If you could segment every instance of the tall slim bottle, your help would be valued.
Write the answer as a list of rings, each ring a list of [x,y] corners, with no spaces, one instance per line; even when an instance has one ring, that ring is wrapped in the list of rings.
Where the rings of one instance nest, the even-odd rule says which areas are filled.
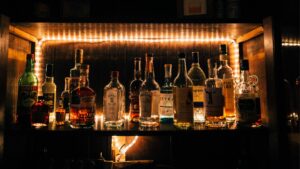
[[[131,81],[130,86],[129,96],[130,102],[130,111],[129,109],[130,116],[130,120],[133,122],[138,122],[139,118],[139,112],[140,114],[139,107],[140,107],[139,100],[140,89],[143,82],[141,76],[141,59],[140,57],[136,57],[134,60],[134,80]]]
[[[223,87],[223,89],[222,90],[225,101],[224,110],[224,115],[226,119],[227,122],[231,123],[235,121],[235,111],[234,96],[234,92],[233,73],[232,69],[229,65],[228,67],[227,54],[227,47],[225,44],[221,44],[219,50],[220,54],[219,56],[220,61],[220,65],[218,69],[218,78],[222,79]]]
[[[63,104],[63,109],[65,109],[66,117],[66,121],[69,121],[70,104],[70,89],[69,91],[70,83],[70,77],[65,77],[65,83],[64,90],[61,94],[61,96]]]
[[[175,113],[174,122],[175,126],[176,126],[181,129],[187,129],[191,127],[193,123],[193,94],[192,89],[193,83],[189,76],[188,77],[186,66],[186,61],[185,54],[181,52],[178,56],[178,72],[173,84],[173,91],[174,107]]]
[[[96,105],[95,101],[96,99],[96,94],[93,89],[90,88],[88,84],[89,65],[85,64],[81,64],[79,68],[80,68],[80,80],[79,87],[78,87],[71,92],[70,114],[70,124],[72,128],[90,128],[94,125],[95,121]]]
[[[193,83],[193,98],[194,110],[193,108],[194,114],[194,122],[197,123],[204,123],[205,121],[204,102],[204,90],[206,77],[204,72],[201,68],[199,62],[199,52],[192,52],[192,58],[193,62],[191,67],[188,72],[188,76],[190,77]]]
[[[210,59],[208,59],[209,77],[205,82],[205,90],[204,105],[206,116],[206,125],[209,127],[218,128],[225,127],[226,125],[223,111],[224,107],[224,97],[222,93],[222,80],[218,78],[217,73],[217,64],[213,65]]]
[[[121,127],[124,123],[125,102],[125,88],[119,81],[119,72],[117,71],[112,71],[111,74],[111,80],[108,85],[106,85],[104,89],[103,100],[104,123],[106,127]]]
[[[45,81],[42,86],[42,91],[44,99],[44,103],[49,106],[49,122],[53,122],[55,119],[56,101],[56,86],[54,82],[53,71],[53,64],[47,64],[46,67]]]
[[[80,76],[80,65],[83,64],[83,49],[76,49],[75,54],[75,63],[74,67],[70,70],[70,88],[69,86],[70,93],[72,91],[79,86]]]
[[[34,73],[34,54],[27,54],[26,59],[26,66],[25,71],[21,76],[18,81],[18,89],[17,110],[17,124],[24,126],[30,127],[31,123],[30,117],[31,109],[32,105],[37,101],[38,89],[38,79],[36,75]]]
[[[140,117],[139,121],[141,127],[157,127],[159,124],[159,112],[158,114],[159,105],[160,89],[159,85],[155,80],[154,68],[153,63],[153,54],[146,54],[145,80],[144,80],[140,89],[140,93],[139,97],[140,103]]]
[[[165,73],[165,77],[164,82],[161,88],[160,93],[159,111],[160,121],[162,123],[173,123],[174,118],[173,99],[173,84],[171,80],[172,74],[172,64],[166,64],[164,65]]]

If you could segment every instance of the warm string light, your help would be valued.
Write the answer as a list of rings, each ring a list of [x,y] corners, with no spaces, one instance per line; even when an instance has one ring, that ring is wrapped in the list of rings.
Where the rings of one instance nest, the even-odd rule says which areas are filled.
[[[300,47],[300,42],[284,42],[283,41],[282,46],[289,47]]]
[[[238,43],[234,42],[232,42],[232,47],[233,51],[231,53],[230,58],[231,66],[233,70],[233,74],[235,78],[239,78],[240,74],[239,58],[239,47]]]
[[[133,140],[127,145],[126,146],[126,141],[122,142],[120,138],[124,138],[126,136],[112,136],[112,144],[113,148],[117,149],[119,153],[120,154],[116,154],[116,160],[117,162],[120,161],[121,158],[124,157],[124,156],[129,149],[136,143],[139,137],[140,136],[134,136]]]

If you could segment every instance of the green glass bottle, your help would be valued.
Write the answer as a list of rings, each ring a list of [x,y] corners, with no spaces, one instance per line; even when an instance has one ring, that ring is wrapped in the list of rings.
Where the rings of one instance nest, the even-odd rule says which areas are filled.
[[[21,76],[19,79],[18,84],[18,89],[17,110],[17,124],[24,126],[30,126],[30,114],[32,105],[37,101],[38,89],[38,79],[36,75],[34,73],[34,54],[27,54],[25,71]]]

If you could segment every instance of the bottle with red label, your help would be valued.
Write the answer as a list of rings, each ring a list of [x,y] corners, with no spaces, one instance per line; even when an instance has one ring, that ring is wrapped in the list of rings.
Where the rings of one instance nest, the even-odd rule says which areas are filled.
[[[19,79],[18,84],[18,89],[17,110],[17,124],[18,124],[22,126],[26,126],[30,127],[31,123],[30,118],[30,114],[32,106],[37,100],[38,90],[38,79],[36,75],[34,73],[34,54],[28,54],[26,58],[26,67],[24,72]]]

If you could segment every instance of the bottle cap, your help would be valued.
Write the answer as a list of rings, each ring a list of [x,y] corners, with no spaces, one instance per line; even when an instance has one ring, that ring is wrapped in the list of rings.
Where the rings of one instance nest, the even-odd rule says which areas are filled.
[[[247,60],[241,60],[240,63],[240,70],[249,70],[249,61]]]
[[[221,44],[219,47],[219,53],[222,54],[227,54],[227,48],[226,44]]]
[[[152,53],[145,53],[145,57],[154,57],[154,54]]]
[[[195,102],[194,105],[194,107],[203,107],[203,105],[204,107],[203,102]]]
[[[193,63],[199,63],[199,52],[192,52],[192,59]]]
[[[47,64],[46,67],[46,76],[49,77],[53,77],[53,64]]]
[[[114,78],[120,77],[119,76],[119,71],[112,71],[111,73],[111,77]]]
[[[185,59],[186,56],[185,53],[181,52],[178,54],[178,58],[181,59]]]
[[[76,63],[81,63],[82,65],[83,61],[83,49],[76,49],[76,54],[75,55],[76,59]]]
[[[137,61],[141,61],[141,57],[135,57],[134,60]]]

